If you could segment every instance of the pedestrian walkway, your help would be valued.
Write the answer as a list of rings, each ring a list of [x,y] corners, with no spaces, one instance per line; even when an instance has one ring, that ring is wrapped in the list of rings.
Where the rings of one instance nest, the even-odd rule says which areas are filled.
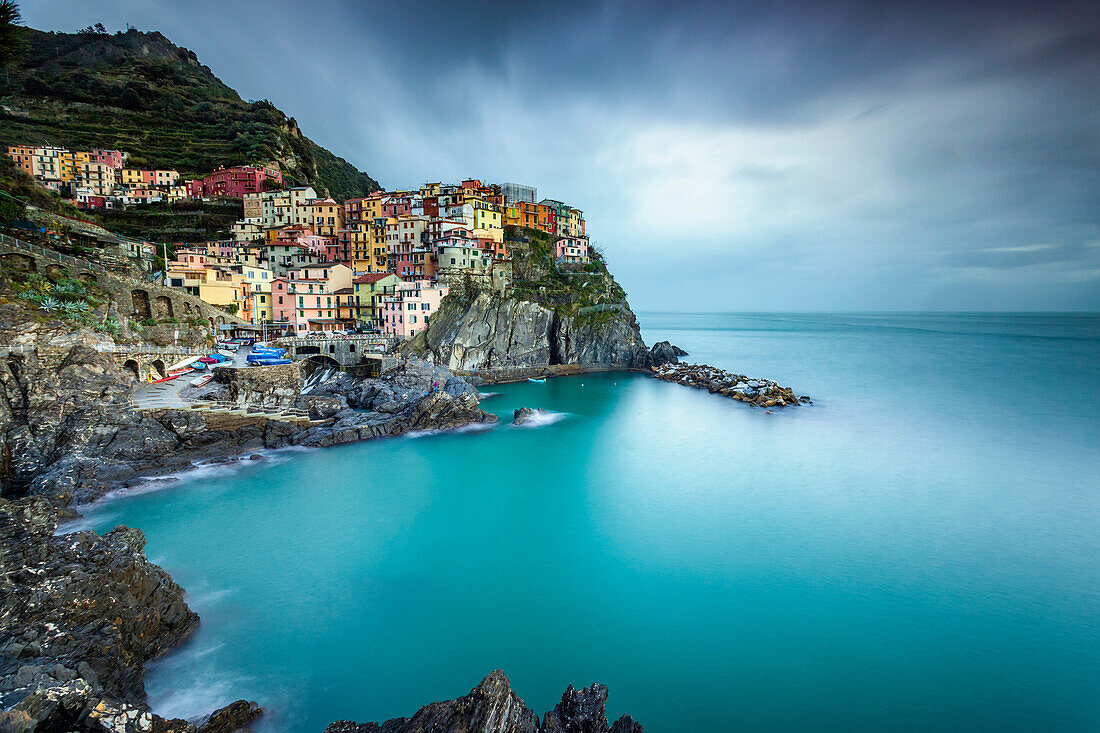
[[[188,374],[176,379],[165,382],[143,385],[135,389],[132,398],[134,406],[138,409],[150,409],[165,408],[180,409],[186,406],[180,395],[181,390],[189,384]]]

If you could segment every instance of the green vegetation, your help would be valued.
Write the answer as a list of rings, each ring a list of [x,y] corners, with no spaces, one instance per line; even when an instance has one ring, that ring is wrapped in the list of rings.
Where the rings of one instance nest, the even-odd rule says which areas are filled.
[[[82,325],[117,336],[120,326],[116,319],[96,312],[104,303],[104,296],[95,285],[78,279],[70,279],[64,268],[48,276],[4,267],[4,277],[9,279],[16,300],[36,309],[52,318],[59,317],[77,325]]]
[[[129,30],[109,35],[92,26],[74,34],[48,32],[10,25],[12,36],[26,48],[10,73],[10,79],[0,74],[0,100],[8,109],[0,111],[0,144],[54,144],[74,149],[111,148],[130,152],[132,167],[174,169],[187,178],[202,175],[221,165],[228,166],[271,161],[279,163],[289,184],[308,184],[341,200],[365,194],[380,187],[371,177],[303,136],[296,122],[266,100],[246,102],[201,64],[193,52],[176,46],[160,33]]]
[[[219,201],[189,201],[143,204],[120,209],[99,212],[96,217],[102,225],[110,230],[126,236],[164,242],[194,242],[229,239],[231,227],[235,221],[243,216],[242,204],[237,200],[227,199]]]
[[[615,305],[626,302],[626,294],[610,274],[600,253],[594,249],[590,250],[591,262],[585,266],[559,266],[555,257],[555,237],[539,230],[508,226],[505,231],[506,243],[513,261],[512,297],[533,301],[567,315],[577,315],[579,309],[602,305]],[[598,322],[617,318],[617,310],[586,314],[583,318]]]

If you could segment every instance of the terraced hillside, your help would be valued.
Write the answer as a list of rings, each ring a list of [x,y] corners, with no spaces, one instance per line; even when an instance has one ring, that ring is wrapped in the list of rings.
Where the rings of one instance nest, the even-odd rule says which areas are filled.
[[[269,160],[278,161],[292,184],[311,184],[341,200],[368,193],[380,187],[371,177],[304,136],[295,121],[266,100],[247,102],[221,81],[191,51],[177,46],[160,33],[131,30],[114,34],[87,32],[68,34],[21,28],[27,49],[8,77],[0,74],[0,144],[53,144],[77,149],[114,148],[131,152],[131,166],[176,169],[185,177],[206,173],[220,165],[229,166]]]

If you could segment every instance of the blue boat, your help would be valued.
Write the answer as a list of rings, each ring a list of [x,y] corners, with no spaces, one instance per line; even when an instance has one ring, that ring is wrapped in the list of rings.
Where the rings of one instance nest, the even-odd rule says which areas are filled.
[[[535,383],[545,383],[546,379],[544,378],[528,378],[528,380],[527,381]]]

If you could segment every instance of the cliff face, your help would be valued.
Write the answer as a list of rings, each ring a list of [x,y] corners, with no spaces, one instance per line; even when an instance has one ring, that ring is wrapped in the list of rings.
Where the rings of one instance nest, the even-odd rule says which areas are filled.
[[[459,371],[578,364],[644,369],[653,365],[653,355],[642,340],[636,318],[627,306],[573,315],[565,315],[531,301],[481,293],[469,300],[447,297],[433,316],[427,330],[404,347],[407,352],[420,354],[434,363]]]

